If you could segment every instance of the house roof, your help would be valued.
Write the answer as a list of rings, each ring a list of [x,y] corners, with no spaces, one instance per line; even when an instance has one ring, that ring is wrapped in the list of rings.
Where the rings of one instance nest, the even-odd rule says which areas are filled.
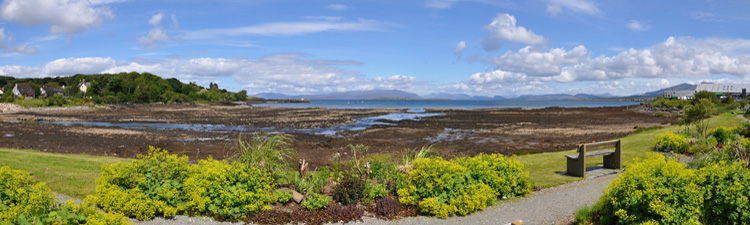
[[[17,84],[17,86],[16,87],[19,92],[24,95],[32,95],[32,97],[35,93],[32,87],[28,85],[22,84]]]
[[[84,85],[87,87],[90,87],[91,85],[91,83],[89,82],[83,82],[83,81],[79,83],[78,86],[79,87],[80,87]]]
[[[48,95],[59,94],[57,93],[61,94],[65,92],[64,91],[62,88],[56,87],[47,87],[45,86],[40,89],[43,89]]]

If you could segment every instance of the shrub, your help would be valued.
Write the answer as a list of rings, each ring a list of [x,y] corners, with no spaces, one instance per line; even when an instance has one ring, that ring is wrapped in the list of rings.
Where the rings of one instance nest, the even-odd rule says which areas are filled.
[[[725,128],[721,127],[717,128],[716,128],[712,134],[716,139],[718,143],[725,144],[729,141],[730,137],[730,133]]]
[[[272,193],[273,200],[274,202],[285,203],[290,202],[293,198],[291,191],[276,191]]]
[[[63,94],[56,94],[51,96],[45,101],[47,102],[47,106],[62,106],[68,103],[66,99],[61,95]]]
[[[267,203],[272,201],[270,189],[273,187],[271,178],[258,169],[238,164],[229,164],[225,161],[217,161],[210,158],[208,159],[199,161],[197,167],[192,168],[192,174],[185,181],[185,194],[189,200],[187,204],[187,209],[205,213],[209,213],[233,219],[242,219],[250,212],[256,212],[272,209]]]
[[[712,164],[701,169],[699,172],[701,180],[700,185],[705,188],[704,200],[702,218],[704,222],[712,224],[750,224],[750,188],[750,174],[748,170],[744,168],[742,164],[736,163],[728,163],[722,162]]]
[[[528,172],[524,172],[523,165],[514,157],[510,158],[497,154],[489,155],[481,153],[475,157],[459,158],[455,159],[456,162],[464,166],[470,170],[473,180],[486,184],[492,188],[499,197],[512,197],[528,193],[532,190],[533,186],[528,180]]]
[[[655,140],[656,145],[655,150],[658,151],[673,151],[679,153],[685,153],[689,149],[689,145],[687,139],[683,136],[669,132],[656,135],[656,142]]]
[[[179,157],[175,155],[170,155],[167,151],[150,146],[148,156],[139,155],[137,160],[105,165],[102,168],[101,176],[97,179],[96,193],[93,201],[107,212],[118,212],[130,217],[134,216],[140,220],[150,220],[156,215],[162,215],[166,217],[172,216],[185,207],[186,199],[182,192],[183,182],[188,173],[187,156]]]
[[[238,139],[239,147],[237,155],[237,160],[249,167],[251,166],[260,169],[269,174],[274,178],[278,178],[281,173],[289,169],[290,165],[287,161],[294,152],[288,147],[289,137],[283,134],[278,134],[270,136],[264,133],[254,135],[250,141],[245,140],[240,136]]]
[[[380,184],[376,182],[375,183],[371,182],[366,182],[365,186],[364,195],[365,198],[372,200],[377,198],[381,198],[387,195],[388,195],[388,191],[385,185]]]
[[[365,186],[365,181],[357,177],[350,175],[344,175],[342,180],[334,189],[333,197],[335,200],[344,204],[350,204],[355,203],[364,196]]]
[[[388,196],[390,197],[385,197],[378,200],[376,204],[376,214],[379,216],[384,217],[390,219],[394,218],[398,213],[401,207],[401,205],[396,198],[392,197]]]
[[[403,204],[418,204],[421,211],[443,218],[456,214],[465,215],[474,211],[484,209],[497,198],[496,192],[486,184],[473,180],[471,171],[465,167],[457,163],[452,163],[440,158],[420,158],[412,161],[413,167],[406,175],[400,175],[397,192],[399,196],[399,201]]]
[[[707,138],[704,138],[700,139],[695,143],[691,146],[691,148],[690,152],[693,153],[706,153],[711,152],[715,150],[718,144],[718,142],[715,137],[711,137]]]
[[[331,175],[330,170],[326,167],[319,167],[316,171],[308,173],[303,177],[295,176],[291,181],[295,188],[298,192],[307,194],[314,193],[320,193],[325,185],[328,181]]]
[[[34,181],[31,175],[27,172],[19,170],[14,170],[7,166],[2,166],[0,169],[0,209],[0,221],[16,223],[17,217],[24,215],[27,217],[32,217],[43,213],[54,207],[57,200],[45,183],[39,183]]]
[[[341,222],[346,223],[359,220],[362,221],[362,217],[364,214],[364,208],[361,208],[356,205],[343,205],[345,206],[337,205],[333,205],[330,207],[326,207],[325,212],[329,218],[326,222]]]
[[[301,206],[305,209],[309,210],[325,208],[329,205],[332,198],[329,196],[319,194],[315,193],[310,193],[305,199],[302,203]]]
[[[396,180],[398,175],[398,171],[396,165],[390,162],[385,158],[377,158],[369,160],[371,167],[371,173],[369,176],[370,179],[382,181],[392,180]]]
[[[110,224],[114,225],[125,224],[130,224],[123,215],[101,213],[91,204],[89,199],[85,200],[81,205],[76,204],[71,200],[59,205],[56,204],[57,199],[45,184],[34,181],[28,172],[17,170],[13,170],[6,166],[2,166],[0,170],[0,207],[0,224]]]
[[[637,158],[625,165],[625,171],[605,189],[605,193],[600,201],[604,206],[603,224],[615,224],[614,219],[620,224],[700,224],[700,215],[704,197],[705,188],[697,184],[698,177],[693,170],[687,168],[684,164],[657,154],[652,154],[644,159]]]

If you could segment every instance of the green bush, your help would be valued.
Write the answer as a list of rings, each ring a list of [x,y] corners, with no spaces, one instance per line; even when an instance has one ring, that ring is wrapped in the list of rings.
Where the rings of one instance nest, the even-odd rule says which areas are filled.
[[[484,209],[500,196],[510,196],[529,192],[525,173],[515,173],[515,176],[521,176],[521,178],[512,177],[516,168],[504,166],[516,163],[503,164],[495,166],[488,164],[500,161],[496,156],[485,156],[481,155],[473,158],[460,158],[450,162],[440,158],[417,158],[412,161],[413,167],[408,170],[408,175],[400,175],[397,183],[399,200],[403,204],[417,204],[422,211],[443,218],[456,214],[465,215],[474,211]],[[499,180],[505,176],[511,179],[507,182]],[[519,189],[513,185],[521,185]],[[498,192],[494,188],[503,191]]]
[[[470,170],[473,179],[479,182],[486,184],[492,188],[499,197],[512,197],[528,193],[532,190],[533,186],[528,180],[528,172],[524,172],[523,168],[523,164],[514,157],[509,158],[499,154],[495,154],[489,155],[481,153],[475,157],[457,158],[454,161],[464,166]]]
[[[63,94],[56,94],[51,96],[45,101],[47,102],[47,106],[63,106],[67,104],[68,103],[66,99],[61,95]]]
[[[637,158],[625,165],[625,170],[618,179],[613,180],[605,190],[605,193],[600,201],[604,204],[603,224],[700,224],[700,216],[704,198],[705,188],[697,184],[698,177],[694,170],[688,169],[684,164],[657,154],[652,154],[644,159]]]
[[[217,161],[210,158],[208,159],[199,161],[197,166],[193,167],[191,171],[191,175],[184,181],[185,186],[184,191],[189,201],[187,204],[187,210],[194,210],[203,213],[209,213],[215,215],[220,215],[226,218],[237,219],[242,219],[250,212],[256,212],[272,209],[267,203],[272,202],[271,192],[272,186],[272,179],[258,169],[238,164],[229,164],[225,161]]]
[[[11,169],[4,165],[0,170],[0,213],[0,224],[116,224],[130,224],[124,216],[116,214],[108,214],[102,213],[95,209],[88,199],[81,205],[76,204],[71,200],[57,206],[57,199],[45,183],[39,183],[33,180],[30,174],[24,171]]]
[[[730,139],[730,134],[728,130],[722,127],[718,127],[720,128],[716,128],[712,134],[713,137],[716,138],[717,142],[721,144],[726,144]]]
[[[364,180],[352,175],[345,175],[342,180],[339,184],[335,186],[334,191],[333,198],[337,201],[343,204],[350,204],[355,203],[360,200],[364,196],[365,186],[365,180]]]
[[[727,163],[722,161],[702,168],[699,172],[701,180],[700,181],[701,186],[705,188],[704,200],[702,217],[704,222],[708,224],[750,224],[750,187],[750,172],[739,163]]]
[[[315,193],[310,193],[312,194],[307,195],[305,199],[301,204],[303,208],[308,210],[319,209],[327,207],[332,199],[330,196],[323,195]]]
[[[290,202],[293,198],[291,191],[276,191],[272,193],[272,197],[274,202],[282,203],[286,203]]]
[[[686,137],[670,132],[660,134],[656,135],[656,139],[655,144],[656,144],[655,151],[673,151],[679,153],[685,153],[689,148],[689,144]]]
[[[322,189],[328,181],[331,176],[331,171],[326,167],[320,167],[315,171],[307,173],[304,177],[296,176],[291,180],[291,183],[297,191],[304,194],[319,193],[323,190]]]
[[[167,151],[150,146],[148,156],[139,155],[137,160],[104,165],[100,176],[97,180],[96,194],[94,199],[95,203],[107,212],[118,212],[130,217],[135,217],[140,220],[151,220],[155,215],[172,216],[185,208],[186,198],[182,191],[184,180],[189,172],[187,156],[170,155]]]
[[[373,200],[377,198],[381,198],[386,196],[388,195],[388,191],[385,185],[379,184],[380,183],[367,182],[365,186],[364,197],[368,199]]]
[[[715,150],[718,144],[718,142],[715,137],[710,137],[708,138],[703,138],[696,141],[691,147],[691,153],[706,153],[711,152]]]

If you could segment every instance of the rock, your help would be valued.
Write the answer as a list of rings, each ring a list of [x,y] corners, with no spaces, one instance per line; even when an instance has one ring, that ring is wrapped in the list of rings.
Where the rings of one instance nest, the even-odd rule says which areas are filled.
[[[304,196],[296,191],[295,190],[291,190],[292,196],[293,194],[293,199],[296,203],[300,204],[304,198]]]

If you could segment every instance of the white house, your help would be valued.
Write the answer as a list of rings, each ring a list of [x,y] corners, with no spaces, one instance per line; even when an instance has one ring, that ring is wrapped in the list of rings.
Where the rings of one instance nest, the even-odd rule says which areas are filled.
[[[89,82],[85,82],[85,78],[84,80],[81,80],[81,81],[78,85],[80,92],[85,93],[86,93],[89,87],[91,87],[91,83]]]

